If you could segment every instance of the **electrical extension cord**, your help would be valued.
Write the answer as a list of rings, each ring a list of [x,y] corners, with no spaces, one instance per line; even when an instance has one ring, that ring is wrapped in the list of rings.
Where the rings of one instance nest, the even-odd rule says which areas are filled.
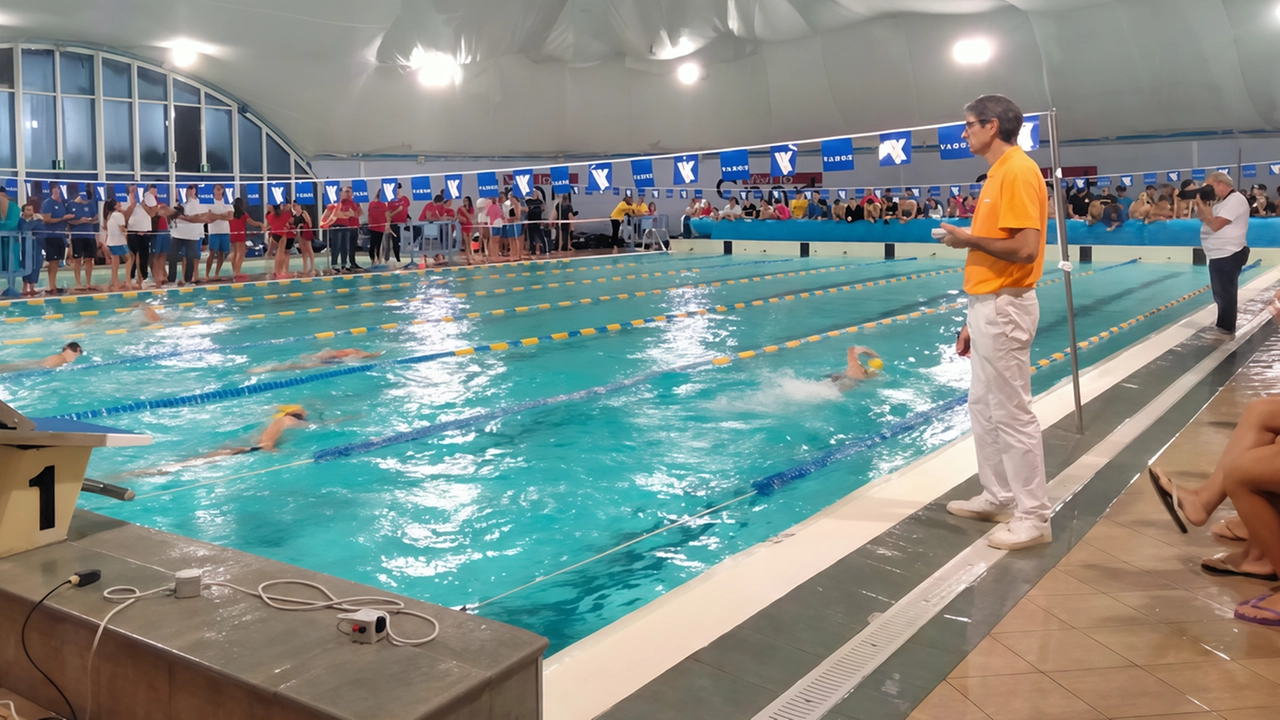
[[[440,631],[440,625],[434,618],[419,612],[407,610],[403,602],[392,598],[372,596],[359,596],[339,599],[324,587],[316,583],[293,579],[280,579],[264,582],[254,591],[221,581],[202,582],[199,570],[183,570],[175,574],[175,584],[143,592],[131,586],[117,586],[106,589],[102,595],[107,602],[120,603],[101,622],[94,639],[88,661],[88,697],[85,720],[91,720],[93,683],[92,672],[94,660],[102,635],[113,616],[139,600],[160,593],[169,593],[178,598],[199,597],[199,591],[206,587],[224,587],[257,597],[274,609],[285,611],[307,611],[331,609],[352,613],[369,610],[390,615],[409,615],[431,623],[434,629],[429,636],[417,639],[402,638],[391,631],[388,617],[385,633],[389,643],[396,646],[412,647],[425,644],[435,639]],[[269,594],[267,588],[283,584],[293,584],[312,588],[324,594],[328,600],[314,600]],[[344,628],[340,621],[338,628],[343,634],[352,635],[352,628]]]
[[[9,700],[0,700],[0,706],[7,705],[9,709],[7,717],[11,720],[22,720],[18,714],[15,706],[13,702]]]

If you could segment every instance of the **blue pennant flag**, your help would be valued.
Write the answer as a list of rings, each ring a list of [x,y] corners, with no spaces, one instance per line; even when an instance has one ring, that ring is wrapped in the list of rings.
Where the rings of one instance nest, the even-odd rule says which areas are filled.
[[[964,122],[940,127],[937,129],[940,149],[940,159],[945,160],[955,160],[968,159],[974,157],[968,146],[968,142],[963,137],[965,126]]]
[[[776,177],[786,177],[795,175],[798,155],[798,147],[794,144],[771,146],[771,176]]]
[[[936,198],[941,197],[941,186],[931,186],[929,189],[929,197]]]
[[[1095,185],[1100,188],[1103,187],[1111,187],[1112,184],[1110,176],[1100,176],[1096,178]]]
[[[959,197],[961,194],[961,189],[962,189],[960,185],[954,185],[949,187],[950,193],[952,197]]]
[[[353,200],[357,203],[367,203],[369,200],[368,181],[364,179],[354,179],[351,184],[353,192]]]
[[[656,188],[652,188],[650,192],[650,197],[657,200],[661,195],[660,190]]]
[[[666,191],[665,197],[669,199],[674,197],[674,192],[672,188],[667,188]]]
[[[16,177],[10,177],[8,178],[4,178],[4,187],[7,193],[11,196],[11,200],[15,202],[17,201],[18,189],[18,181]]]
[[[1193,169],[1191,175],[1193,180],[1199,183],[1203,183],[1205,179],[1207,174],[1205,169]]]
[[[827,189],[821,189],[819,193],[821,199],[825,199],[830,200],[830,191]]]
[[[880,134],[880,142],[878,154],[880,167],[906,165],[911,163],[911,131],[901,131],[900,132],[884,133]]]
[[[1175,183],[1180,182],[1181,175],[1180,171],[1170,171],[1166,174],[1168,182]]]
[[[822,141],[821,148],[824,172],[851,170],[855,169],[853,138],[838,138]]]
[[[515,170],[512,174],[512,188],[516,195],[521,198],[529,197],[534,191],[534,182],[532,169]]]
[[[209,203],[213,202],[213,184],[209,183],[200,183],[197,187],[197,199],[202,202]],[[117,194],[123,191],[127,191],[126,185],[118,184]]]
[[[444,182],[443,193],[446,199],[455,200],[460,200],[463,196],[463,184],[464,180],[462,174],[447,174],[444,178]]]
[[[651,159],[643,158],[631,160],[631,169],[633,180],[636,186],[645,188],[652,187],[656,184],[655,181]]]
[[[561,195],[570,193],[570,171],[569,166],[552,166],[550,171],[553,193]]]
[[[758,200],[763,199],[763,191],[757,188],[754,192],[754,198]]]
[[[974,183],[969,185],[970,194],[976,197],[981,193],[982,188],[981,184]]]
[[[571,185],[572,194],[574,195],[581,194],[581,187],[577,185]],[[589,189],[588,192],[589,195]]]
[[[678,185],[687,185],[697,183],[699,178],[699,156],[696,154],[677,155],[674,159],[673,178],[673,184]]]
[[[385,202],[390,202],[395,199],[397,190],[400,184],[398,178],[383,178],[380,183],[381,199]]]
[[[679,192],[679,197],[682,199],[688,199],[688,190],[686,189],[680,189]]]
[[[1231,172],[1231,167],[1222,166],[1215,169],[1216,172],[1220,172],[1225,173],[1229,175]]]
[[[749,152],[745,149],[720,152],[721,177],[725,180],[749,180],[751,176],[749,162]]]
[[[703,190],[700,188],[698,188],[694,190],[694,197],[697,198],[702,198],[703,196]]]
[[[1247,178],[1257,178],[1257,165],[1254,164],[1242,165],[1242,177]]]
[[[415,176],[410,178],[410,183],[411,199],[414,201],[428,201],[432,200],[432,189],[430,176],[422,175],[424,176]]]
[[[740,199],[744,201],[748,199],[750,190],[740,190],[738,194]]]
[[[1270,163],[1269,166],[1270,175],[1280,175],[1280,163]]]
[[[1119,177],[1121,186],[1126,187],[1132,187],[1133,183],[1133,175],[1123,175]]]
[[[1148,173],[1144,173],[1143,178],[1143,182],[1144,186],[1153,186],[1157,184],[1158,180],[1157,173],[1150,172]]]
[[[594,163],[589,166],[588,191],[592,190],[602,192],[612,186],[612,174],[613,168],[612,163]]]
[[[341,182],[334,180],[330,181],[328,180],[323,183],[324,201],[326,206],[339,203],[341,196]]]
[[[162,204],[170,205],[170,187],[168,183],[157,183],[156,193],[157,201]],[[261,204],[259,203],[255,203],[251,202],[248,204]]]
[[[477,173],[478,191],[478,197],[494,198],[498,197],[500,189],[498,179],[495,172],[490,171]]]
[[[261,188],[259,183],[245,183],[245,195],[247,204],[253,206],[261,206]]]
[[[286,203],[289,199],[286,183],[282,182],[270,182],[268,185],[268,205],[280,205]]]
[[[866,188],[855,188],[855,198],[860,200],[866,196]]]
[[[843,200],[848,200],[848,189],[841,188],[836,190],[838,199]]]
[[[315,184],[311,181],[297,181],[294,185],[294,196],[296,201],[303,204],[315,204]]]
[[[1016,143],[1025,151],[1029,152],[1040,148],[1040,116],[1037,115],[1023,121],[1021,129]]]
[[[1074,186],[1078,189],[1083,189],[1087,187],[1087,178],[1079,177],[1073,179]]]
[[[106,184],[100,182],[98,183],[94,183],[94,200],[98,202],[103,202],[107,199],[106,190]],[[8,183],[9,179],[5,179],[6,192],[8,192]],[[16,186],[13,191],[16,196]],[[15,186],[16,184],[16,179],[13,179]]]
[[[613,195],[615,195],[616,196],[620,194],[620,188],[616,186],[615,185],[612,189]]]

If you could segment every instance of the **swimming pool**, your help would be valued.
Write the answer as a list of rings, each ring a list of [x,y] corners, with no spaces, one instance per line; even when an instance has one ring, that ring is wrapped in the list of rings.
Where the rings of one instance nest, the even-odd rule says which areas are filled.
[[[888,261],[816,259],[758,260],[732,256],[626,255],[520,267],[221,288],[188,293],[2,307],[5,342],[42,336],[40,344],[0,346],[0,364],[47,354],[75,334],[88,355],[72,368],[6,375],[3,399],[31,416],[82,413],[102,423],[155,435],[153,447],[96,453],[88,474],[134,487],[140,498],[129,505],[86,495],[81,504],[98,512],[486,615],[548,635],[554,653],[739,551],[776,535],[863,485],[964,434],[968,367],[952,350],[963,312],[958,262],[933,259]],[[1082,341],[1204,287],[1205,268],[1140,262],[1080,267],[1074,287],[1077,322]],[[279,452],[250,453],[160,476],[126,477],[127,473],[252,441],[279,404],[304,404],[321,423],[286,435]],[[1050,270],[1039,294],[1043,316],[1032,357],[1049,357],[1068,345],[1061,275]],[[1204,292],[1083,351],[1082,364],[1093,364],[1211,300]],[[247,371],[329,347],[385,351],[375,362],[262,375]],[[888,363],[883,375],[843,395],[824,376],[840,369],[849,344],[873,346]],[[1066,377],[1067,362],[1051,362],[1032,378],[1037,393]],[[152,330],[130,305],[143,299],[164,304],[161,326]]]

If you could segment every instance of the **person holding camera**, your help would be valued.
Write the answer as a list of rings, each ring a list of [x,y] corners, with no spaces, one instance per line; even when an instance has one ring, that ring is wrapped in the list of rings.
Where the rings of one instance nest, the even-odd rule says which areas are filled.
[[[1191,202],[1192,214],[1201,221],[1201,244],[1208,261],[1213,296],[1218,308],[1217,327],[1225,335],[1234,335],[1236,330],[1239,275],[1250,257],[1246,238],[1250,213],[1249,201],[1237,191],[1230,176],[1223,172],[1215,172],[1209,175],[1204,186],[1196,190],[1186,191]]]

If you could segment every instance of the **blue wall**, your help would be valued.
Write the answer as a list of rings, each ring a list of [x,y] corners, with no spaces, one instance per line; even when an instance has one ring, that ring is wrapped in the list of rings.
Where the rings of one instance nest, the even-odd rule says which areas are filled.
[[[920,243],[936,242],[929,233],[943,221],[924,218],[901,224],[895,221],[888,225],[863,222],[848,223],[816,220],[713,221],[706,219],[692,220],[692,227],[698,237],[720,240],[743,240],[817,242]],[[1084,221],[1068,220],[1068,240],[1072,245],[1115,246],[1199,247],[1200,222],[1195,220],[1175,220],[1145,224],[1129,221],[1110,233],[1101,223],[1090,227]],[[1258,248],[1280,248],[1280,217],[1250,220],[1248,236],[1249,245]],[[1056,221],[1049,222],[1049,243],[1056,242]],[[969,222],[952,220],[954,224],[967,226]]]

